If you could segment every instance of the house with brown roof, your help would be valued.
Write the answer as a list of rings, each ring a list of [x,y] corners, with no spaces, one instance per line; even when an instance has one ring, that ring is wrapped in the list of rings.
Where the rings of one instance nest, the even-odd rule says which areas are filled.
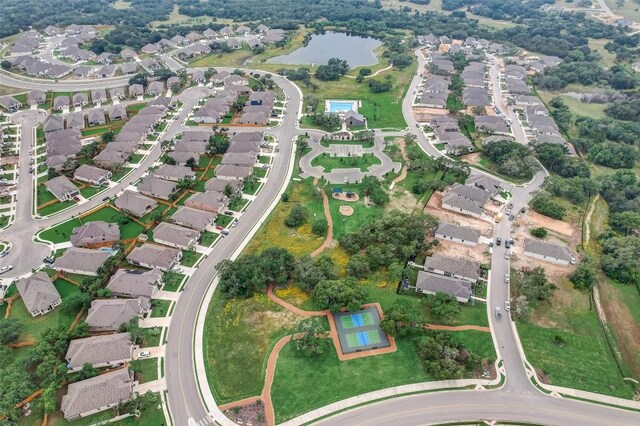
[[[243,186],[243,182],[241,181],[222,179],[218,178],[214,178],[209,180],[205,183],[205,191],[214,191],[222,193],[225,193],[228,187],[231,194],[242,194]]]
[[[145,297],[151,299],[157,290],[163,283],[163,273],[157,269],[147,271],[128,269],[118,269],[114,275],[110,279],[106,288],[111,291],[113,295],[124,297]]]
[[[88,222],[78,227],[73,228],[71,233],[70,240],[71,244],[75,247],[83,247],[108,245],[120,240],[120,229],[116,223],[109,223],[102,221],[91,221],[93,222]]]
[[[192,208],[182,206],[170,217],[176,224],[188,227],[202,232],[208,227],[214,225],[217,215],[215,214]]]
[[[72,273],[93,276],[97,276],[99,269],[110,256],[108,252],[83,248],[73,247],[66,250],[64,254],[56,259],[54,263],[53,268],[57,270]]]
[[[125,190],[121,195],[116,198],[115,205],[117,208],[137,217],[142,217],[150,212],[157,207],[158,203],[156,201],[137,192],[129,190]]]
[[[127,261],[132,264],[153,269],[155,268],[166,271],[174,267],[179,262],[182,257],[182,252],[178,250],[164,246],[146,243],[135,248],[127,257]]]
[[[223,179],[234,180],[239,180],[241,181],[245,178],[249,176],[253,173],[253,167],[230,165],[223,165],[221,164],[215,167],[215,176]]]
[[[193,247],[197,242],[200,237],[200,232],[193,229],[188,228],[164,222],[160,222],[153,231],[153,238],[155,242],[165,245],[183,250],[187,250]]]
[[[102,411],[107,410],[131,399],[133,383],[131,375],[128,369],[121,369],[84,380],[72,383],[68,385],[67,393],[62,397],[61,406],[61,410],[64,414],[65,419],[70,420],[75,420]]]
[[[222,193],[214,191],[207,191],[203,193],[198,192],[192,195],[186,200],[184,204],[185,206],[212,213],[219,214],[225,210],[230,199]]]
[[[38,272],[29,277],[21,278],[16,285],[18,291],[24,303],[27,310],[33,317],[46,314],[56,308],[62,301],[60,295],[48,276],[45,272]]]
[[[67,351],[65,357],[69,371],[73,372],[81,370],[85,364],[89,364],[94,368],[113,367],[132,360],[132,341],[130,333],[121,333],[93,336],[84,338],[71,340]]]

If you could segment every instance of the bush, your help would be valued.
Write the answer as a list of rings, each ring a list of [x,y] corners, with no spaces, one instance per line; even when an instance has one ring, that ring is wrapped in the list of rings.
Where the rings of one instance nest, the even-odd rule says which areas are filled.
[[[308,212],[306,208],[299,204],[295,204],[284,222],[287,227],[296,228],[302,225],[307,222],[308,216]]]
[[[547,194],[539,194],[531,200],[531,205],[532,209],[538,213],[548,216],[555,219],[562,220],[566,212],[564,207],[560,205],[555,201]]]
[[[312,232],[317,235],[320,236],[325,236],[328,230],[328,223],[326,219],[322,218],[318,218],[313,222],[312,227]]]
[[[530,230],[531,235],[535,236],[535,237],[543,239],[547,236],[548,232],[545,228],[539,227],[538,228],[534,228]]]

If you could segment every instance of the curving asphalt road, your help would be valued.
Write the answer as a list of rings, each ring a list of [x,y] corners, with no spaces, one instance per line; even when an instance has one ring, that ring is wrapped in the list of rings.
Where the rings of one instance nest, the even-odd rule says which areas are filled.
[[[492,267],[487,308],[497,349],[507,374],[506,384],[499,390],[442,392],[402,397],[371,404],[329,417],[317,423],[331,425],[401,425],[428,424],[457,421],[498,420],[564,425],[576,422],[587,425],[616,424],[639,424],[640,418],[637,413],[565,399],[555,398],[542,394],[529,382],[508,317],[498,321],[492,314],[494,307],[501,306],[508,296],[508,288],[501,280],[508,267],[503,251],[499,248],[492,254]],[[204,297],[215,275],[215,265],[232,254],[268,210],[281,187],[286,184],[287,166],[291,160],[293,139],[302,132],[296,129],[302,94],[292,82],[275,75],[274,80],[281,86],[289,99],[288,108],[281,126],[266,131],[279,139],[280,151],[275,157],[268,182],[243,215],[238,226],[225,238],[218,243],[213,254],[206,258],[189,281],[173,313],[168,335],[166,355],[166,375],[171,415],[175,425],[210,424],[209,414],[198,390],[193,354],[195,322]],[[31,237],[38,229],[53,225],[101,203],[100,197],[48,219],[38,220],[31,217],[31,176],[24,173],[19,177],[18,218],[12,227],[0,233],[0,239],[9,239],[15,246],[1,264],[15,262],[14,274],[24,273],[41,260],[25,254],[44,246],[31,243]],[[34,88],[59,90],[116,87],[129,78],[120,78],[68,83],[15,78],[0,72],[3,84],[29,89]],[[23,142],[20,155],[26,157],[33,139],[32,126],[44,118],[36,113],[17,113],[13,118],[22,124]],[[165,139],[180,131],[182,120],[207,88],[191,88],[179,96],[186,104],[178,119],[169,126]],[[544,180],[545,172],[541,171],[524,187],[511,187],[514,208],[525,205]],[[160,155],[160,144],[157,144],[142,164],[119,185],[108,190],[105,195],[114,195],[141,176]],[[412,111],[412,95],[421,81],[417,74],[412,81],[403,104],[403,112],[411,132],[418,127]],[[418,143],[432,157],[443,156],[419,130],[416,134]],[[495,228],[495,236],[508,237],[511,222],[504,220]],[[420,67],[424,67],[424,58],[418,53]]]

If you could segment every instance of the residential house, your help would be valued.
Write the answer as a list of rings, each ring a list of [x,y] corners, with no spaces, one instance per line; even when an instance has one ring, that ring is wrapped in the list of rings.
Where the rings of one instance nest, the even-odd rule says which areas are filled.
[[[80,111],[79,111],[69,113],[66,117],[66,127],[69,129],[83,129],[85,126],[85,119],[84,114]]]
[[[13,112],[21,108],[22,108],[22,103],[18,100],[15,98],[11,96],[2,96],[4,97],[0,97],[0,107],[9,112]]]
[[[31,105],[38,105],[44,103],[46,100],[46,95],[43,91],[39,90],[36,89],[29,92],[27,99],[28,104]]]
[[[484,174],[474,174],[469,176],[465,182],[465,185],[470,186],[474,186],[488,192],[492,198],[502,190],[502,185],[500,181]]]
[[[130,96],[133,97],[143,96],[144,94],[144,86],[141,84],[132,84],[131,86],[130,84],[128,91]]]
[[[69,384],[66,394],[62,397],[61,406],[61,410],[64,414],[65,420],[73,420],[115,407],[122,403],[129,401],[132,396],[132,388],[133,384],[131,374],[127,368],[115,370],[111,372]]]
[[[138,191],[142,194],[164,200],[168,200],[173,197],[177,189],[177,183],[166,181],[150,175],[143,178],[138,185]]]
[[[104,52],[97,56],[96,61],[105,64],[111,64],[113,59],[113,57],[114,55],[108,52]]]
[[[240,181],[232,181],[224,179],[216,178],[208,180],[205,184],[205,191],[215,191],[220,193],[224,193],[227,191],[227,187],[231,195],[242,195],[243,183]]]
[[[108,100],[107,96],[106,91],[105,89],[95,89],[91,91],[91,98],[93,103],[96,104],[102,103],[107,101]]]
[[[476,246],[479,241],[481,233],[479,229],[458,225],[448,223],[444,222],[440,222],[435,232],[435,237],[439,239],[455,242],[471,246]]]
[[[89,364],[94,368],[115,367],[132,360],[132,340],[129,332],[94,336],[71,340],[67,351],[65,357],[69,371],[74,372],[80,371],[85,364]]]
[[[123,49],[120,53],[121,58],[127,61],[135,59],[136,55],[136,54],[133,50],[129,49]]]
[[[419,270],[416,285],[416,292],[424,294],[434,295],[438,293],[444,293],[455,298],[462,303],[468,303],[472,294],[472,285],[470,282],[463,280],[446,276],[428,273]]]
[[[575,258],[570,248],[566,246],[533,239],[525,239],[524,246],[524,255],[557,264],[563,265],[567,265],[575,263]]]
[[[163,282],[163,272],[157,269],[147,271],[126,269],[118,269],[114,275],[110,279],[106,288],[111,291],[113,295],[123,297],[133,297],[131,298],[143,297],[151,299]]]
[[[185,179],[194,179],[197,174],[188,167],[176,165],[162,164],[158,169],[153,172],[153,176],[162,179],[172,181],[179,181]]]
[[[149,299],[142,297],[134,299],[96,299],[92,301],[85,322],[89,325],[89,330],[93,332],[112,331],[117,331],[123,324],[127,324],[135,317],[140,317],[149,311],[150,307]]]
[[[109,107],[108,113],[109,119],[110,121],[119,120],[126,120],[127,118],[127,114],[126,107],[123,105],[117,104],[119,105],[113,105]]]
[[[135,247],[133,251],[127,256],[127,261],[132,264],[154,269],[155,268],[165,271],[172,269],[179,262],[182,257],[182,251],[164,246],[146,243],[141,246]]]
[[[366,124],[366,120],[364,116],[352,110],[350,110],[345,113],[344,118],[345,123],[349,126],[365,126]]]
[[[201,69],[195,69],[192,75],[192,80],[197,83],[201,83],[202,84],[206,82],[205,73],[205,71]]]
[[[58,176],[45,182],[45,185],[48,191],[52,193],[60,202],[64,202],[72,199],[75,197],[80,195],[80,191],[78,189],[67,177],[63,176]]]
[[[126,75],[131,75],[136,73],[138,69],[138,67],[137,63],[133,62],[129,62],[121,65],[121,69],[123,74]]]
[[[250,166],[252,166],[256,163],[257,159],[257,155],[250,153],[226,153],[223,157],[221,161],[222,165]]]
[[[56,96],[53,101],[53,109],[55,110],[59,110],[68,109],[70,105],[70,101],[68,96],[60,95],[62,96]]]
[[[129,155],[128,153],[120,152],[112,150],[108,150],[106,148],[96,156],[93,159],[94,164],[102,168],[111,169],[126,162]],[[116,142],[111,142],[106,146],[109,147]]]
[[[229,200],[223,193],[212,191],[207,191],[203,193],[198,192],[190,196],[184,203],[185,206],[213,213],[219,214],[225,210],[228,204]]]
[[[464,87],[462,94],[462,101],[464,105],[468,107],[483,106],[487,106],[491,105],[491,101],[488,94],[486,89],[482,88],[472,87]]]
[[[490,197],[488,192],[476,187],[468,186],[456,183],[445,191],[442,198],[442,207],[451,210],[476,217],[481,217],[483,213],[483,207]]]
[[[154,54],[159,52],[160,51],[160,47],[155,44],[149,43],[147,44],[141,48],[141,52],[147,54]]]
[[[501,117],[497,116],[483,115],[474,116],[475,126],[478,130],[488,133],[510,135],[511,131],[509,126],[505,120]]]
[[[187,166],[192,160],[196,165],[199,158],[199,152],[179,151],[173,151],[166,154],[175,161],[177,165]]]
[[[72,103],[74,107],[78,108],[86,106],[89,102],[87,93],[79,92],[81,93],[75,93],[72,98]]]
[[[54,263],[53,268],[59,270],[70,273],[94,276],[98,276],[98,271],[105,261],[110,257],[110,253],[102,251],[76,247],[72,247],[63,253],[63,255],[57,258]]]
[[[115,205],[118,209],[125,211],[127,213],[137,217],[142,217],[154,210],[159,205],[156,201],[137,192],[129,190],[125,190],[121,195],[116,198]]]
[[[250,34],[251,30],[249,27],[242,25],[240,26],[238,26],[235,31],[236,34],[245,36]]]
[[[253,173],[253,167],[244,166],[228,165],[221,165],[216,166],[215,171],[216,177],[224,179],[235,180],[242,180],[249,176]]]
[[[17,282],[16,287],[23,301],[28,312],[34,317],[45,314],[51,311],[61,304],[62,300],[60,295],[48,276],[45,272],[38,272],[28,277],[23,277]]]
[[[215,214],[192,208],[181,206],[171,217],[172,221],[177,224],[191,228],[201,232],[206,230],[210,226],[214,225],[217,215]]]
[[[468,281],[471,283],[477,282],[480,277],[480,269],[478,263],[464,259],[459,259],[442,255],[436,253],[425,259],[424,270],[433,273]]]
[[[165,83],[162,81],[156,80],[158,81],[153,81],[149,83],[147,89],[146,94],[154,96],[158,96],[163,94],[165,90]]]
[[[104,112],[101,108],[95,108],[87,111],[87,121],[90,126],[97,126],[106,124],[106,120]]]
[[[43,131],[46,133],[50,132],[64,129],[64,118],[62,115],[54,114],[49,114],[43,124]]]
[[[204,30],[203,35],[208,39],[212,39],[216,37],[217,35],[216,31],[215,31],[210,28],[206,28],[208,29]]]
[[[193,247],[197,242],[200,237],[200,232],[192,229],[164,222],[160,222],[153,231],[153,237],[155,242],[183,250],[187,250]]]
[[[91,221],[93,222],[88,222],[78,227],[73,228],[71,233],[70,240],[71,244],[75,247],[95,247],[99,246],[110,245],[120,240],[120,230],[118,224],[114,223],[109,223],[102,221]]]

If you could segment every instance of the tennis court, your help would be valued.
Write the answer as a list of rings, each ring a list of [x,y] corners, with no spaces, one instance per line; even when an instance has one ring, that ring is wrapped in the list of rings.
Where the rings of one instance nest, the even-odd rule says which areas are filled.
[[[376,324],[375,323],[373,316],[370,312],[365,312],[341,317],[342,325],[344,329],[348,329],[358,327],[363,327],[368,326]]]
[[[389,339],[379,326],[381,319],[378,310],[374,307],[366,307],[354,313],[350,312],[339,312],[333,314],[342,352],[344,354],[382,348],[390,346]]]

